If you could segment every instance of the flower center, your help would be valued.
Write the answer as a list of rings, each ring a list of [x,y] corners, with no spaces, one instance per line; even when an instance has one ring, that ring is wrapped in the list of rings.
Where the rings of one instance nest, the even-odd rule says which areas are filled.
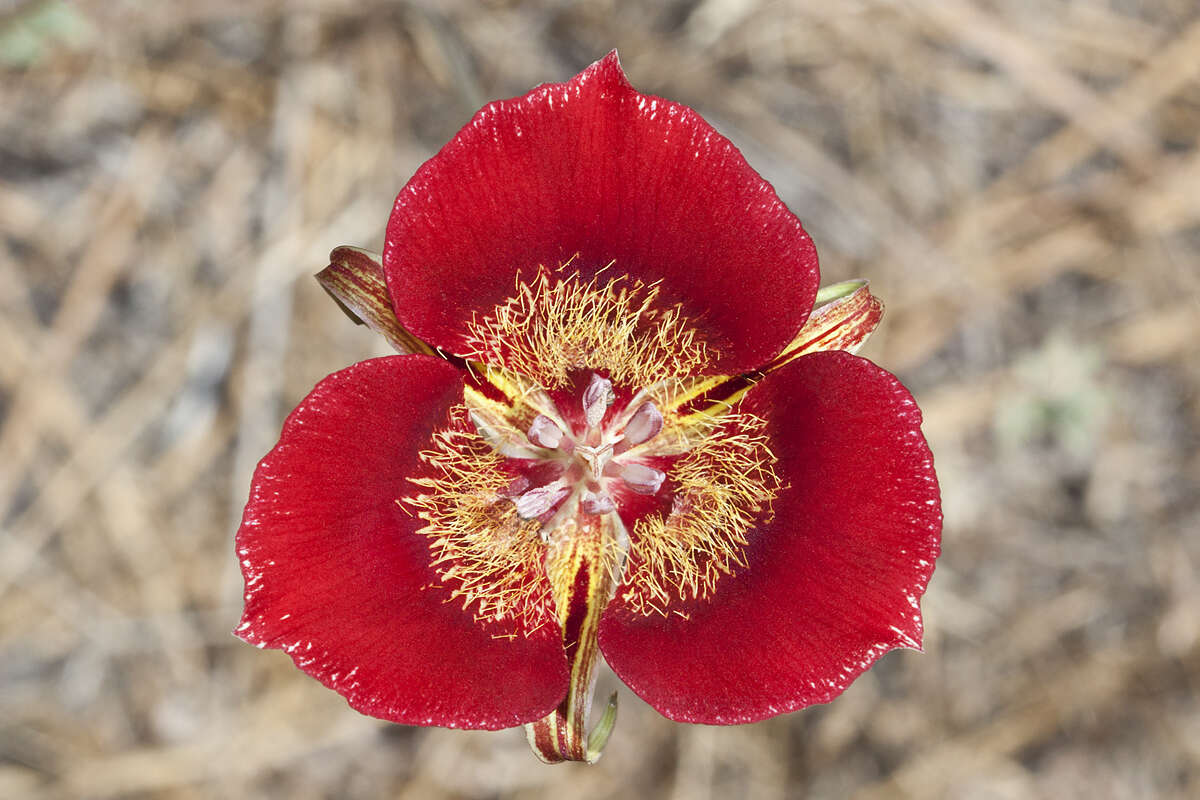
[[[557,406],[545,408],[550,413],[538,413],[523,431],[501,424],[480,408],[470,415],[480,435],[507,459],[516,476],[506,495],[515,505],[519,518],[543,523],[544,539],[554,528],[555,516],[580,511],[586,514],[606,514],[617,510],[621,497],[628,493],[651,496],[659,492],[667,475],[651,463],[657,454],[653,442],[663,428],[663,416],[646,392],[638,392],[624,405],[614,409],[617,395],[611,380],[592,372],[584,390]]]
[[[739,410],[735,399],[705,399],[724,379],[703,376],[713,357],[681,307],[661,303],[657,287],[621,279],[584,281],[563,267],[556,271],[540,269],[531,281],[519,281],[513,296],[470,325],[467,354],[477,381],[467,383],[463,405],[452,409],[447,427],[435,432],[421,474],[409,479],[423,490],[401,502],[421,518],[440,583],[480,619],[489,621],[498,635],[525,635],[555,621],[568,632],[576,592],[586,585],[589,608],[602,609],[616,595],[635,613],[667,615],[680,604],[709,597],[723,577],[742,568],[755,521],[767,519],[780,486],[763,418]]]

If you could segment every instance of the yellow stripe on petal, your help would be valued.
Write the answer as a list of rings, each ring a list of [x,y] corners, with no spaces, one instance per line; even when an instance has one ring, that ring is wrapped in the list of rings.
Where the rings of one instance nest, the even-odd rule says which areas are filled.
[[[540,385],[518,374],[496,367],[473,361],[467,363],[473,372],[503,395],[508,401],[508,406],[488,399],[479,391],[467,386],[467,400],[469,405],[485,406],[490,404],[517,419],[528,421],[539,414],[546,415],[565,428],[566,424],[562,419],[554,402]]]

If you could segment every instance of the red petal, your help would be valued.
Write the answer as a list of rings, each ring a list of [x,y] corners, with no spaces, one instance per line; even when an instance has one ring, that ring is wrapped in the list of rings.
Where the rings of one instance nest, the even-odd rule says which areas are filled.
[[[670,617],[637,615],[617,601],[607,610],[599,632],[602,651],[612,668],[635,692],[669,718],[690,722],[728,724],[754,721],[832,699],[885,652],[897,646],[919,647],[922,631],[919,604],[939,551],[941,517],[938,487],[929,450],[920,432],[921,414],[907,390],[893,376],[865,360],[841,351],[804,356],[764,378],[746,397],[741,408],[767,418],[779,473],[786,486],[774,505],[774,518],[749,534],[748,567],[721,579],[711,600],[681,605]]]
[[[317,385],[286,421],[279,443],[259,464],[236,543],[246,583],[246,610],[236,634],[257,646],[285,649],[301,669],[348,698],[350,705],[364,713],[402,723],[493,729],[518,725],[547,715],[566,694],[566,658],[555,624],[530,637],[498,638],[435,587],[428,539],[414,531],[423,523],[396,502],[415,488],[407,480],[418,470],[418,454],[451,405],[462,401],[461,373],[440,359],[414,355],[368,360],[332,375]]]
[[[815,248],[799,222],[732,144],[687,106],[638,93],[628,84],[614,51],[567,83],[542,85],[520,98],[488,104],[399,193],[387,230],[384,259],[388,283],[401,322],[416,335],[461,355],[464,324],[475,314],[486,314],[512,294],[517,273],[531,277],[540,264],[552,269],[578,253],[570,268],[587,280],[612,261],[611,275],[628,274],[648,284],[662,279],[663,300],[681,304],[720,355],[712,370],[727,374],[752,370],[774,356],[795,336],[811,308],[819,278]]]

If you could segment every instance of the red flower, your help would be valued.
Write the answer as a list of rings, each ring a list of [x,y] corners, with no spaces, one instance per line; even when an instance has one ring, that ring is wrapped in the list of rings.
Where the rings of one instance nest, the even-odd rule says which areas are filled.
[[[484,107],[399,193],[380,264],[364,252],[340,247],[320,279],[335,297],[407,354],[365,361],[329,376],[290,414],[277,446],[258,465],[237,543],[246,583],[245,613],[237,634],[260,647],[277,647],[362,712],[401,723],[489,729],[525,724],[535,752],[547,760],[594,759],[613,725],[613,704],[588,740],[585,723],[598,653],[633,691],[672,720],[724,724],[750,722],[832,699],[887,650],[920,645],[920,600],[938,553],[941,518],[937,483],[913,398],[893,376],[852,353],[876,325],[883,308],[860,281],[818,292],[817,253],[798,221],[732,145],[688,107],[638,93],[628,84],[614,52],[573,79]]]

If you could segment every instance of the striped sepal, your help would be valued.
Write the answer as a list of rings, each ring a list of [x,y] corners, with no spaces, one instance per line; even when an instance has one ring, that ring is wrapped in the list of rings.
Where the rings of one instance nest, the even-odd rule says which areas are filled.
[[[330,265],[316,275],[318,282],[335,300],[347,315],[358,324],[364,324],[384,336],[400,354],[433,354],[432,348],[403,328],[395,315],[378,255],[354,247],[340,246],[330,253]]]
[[[822,288],[818,294],[813,312],[797,336],[768,367],[767,372],[806,354],[821,351],[840,350],[854,353],[861,347],[880,322],[884,308],[882,302],[870,292],[867,280],[852,280]]]

